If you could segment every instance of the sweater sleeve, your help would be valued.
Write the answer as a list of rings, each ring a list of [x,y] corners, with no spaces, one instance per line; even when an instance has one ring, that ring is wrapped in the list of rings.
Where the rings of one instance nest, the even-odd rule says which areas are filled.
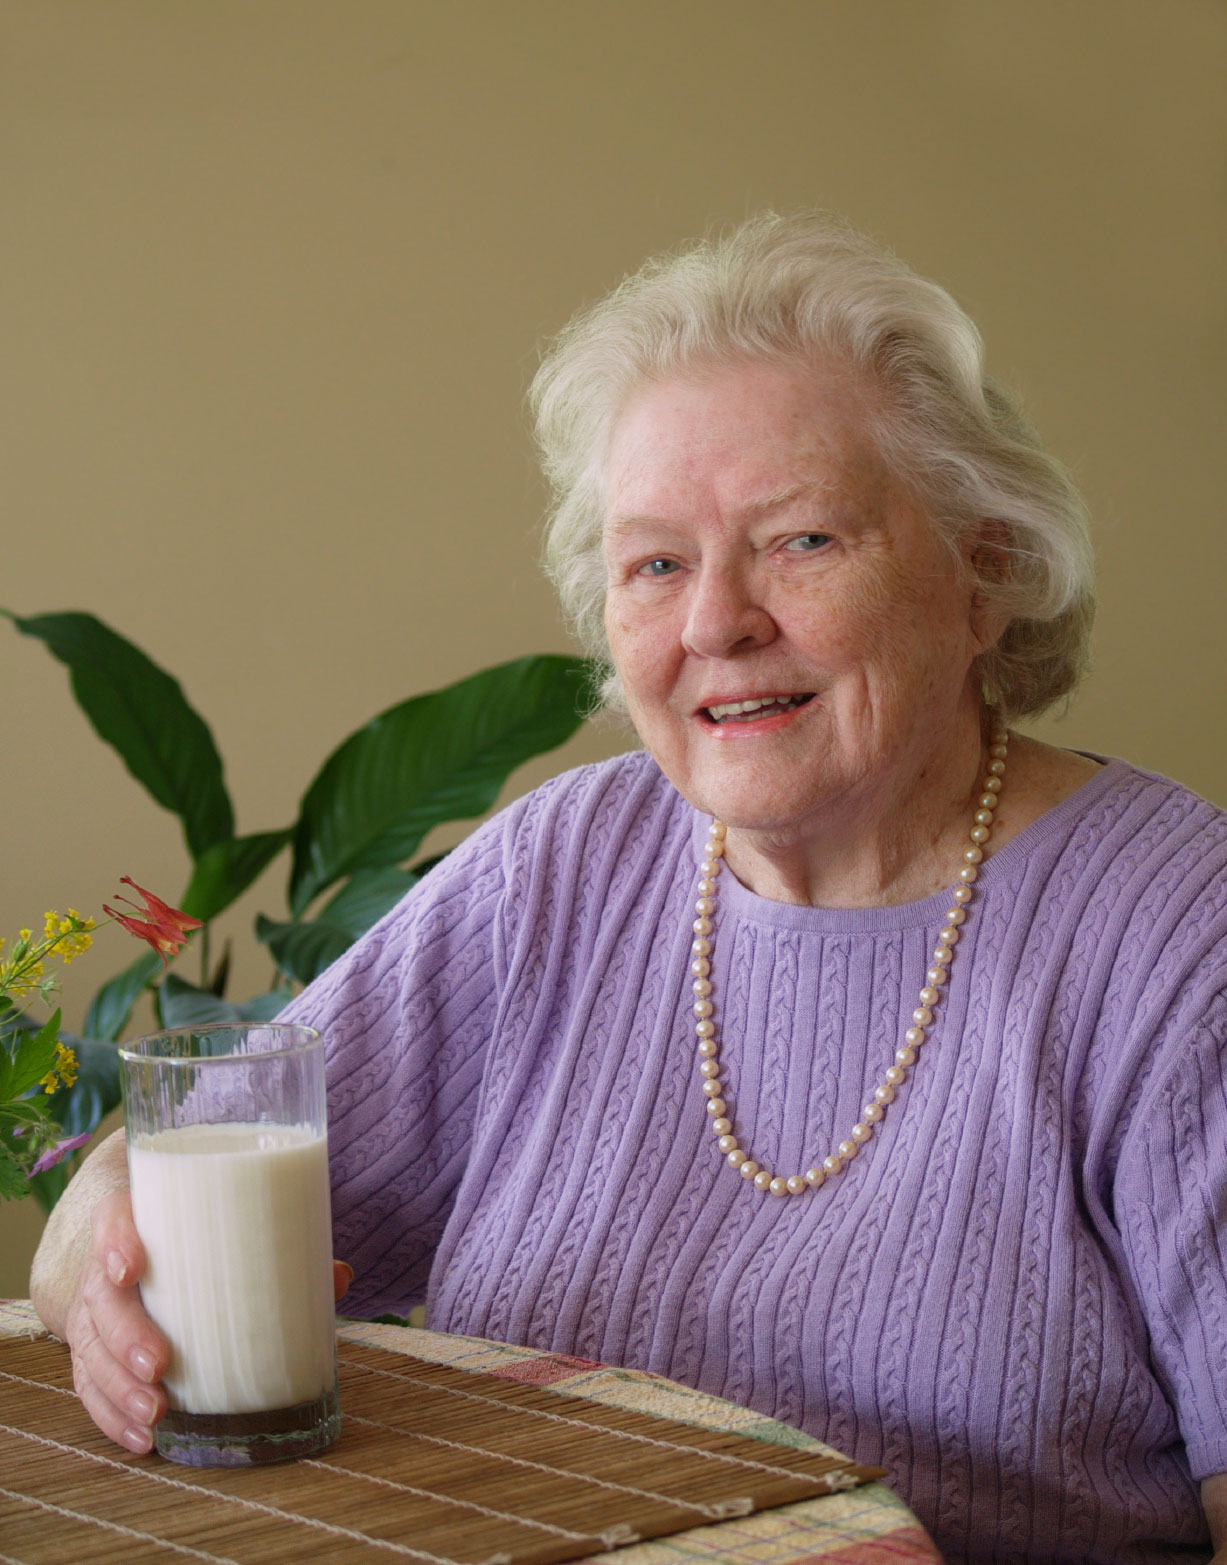
[[[1125,1140],[1117,1177],[1116,1206],[1126,1257],[1145,1313],[1153,1360],[1174,1407],[1194,1479],[1227,1471],[1227,992],[1219,991],[1193,1006],[1175,1037],[1177,1058],[1149,1083]]]
[[[467,1157],[491,1020],[505,972],[507,860],[519,810],[514,806],[479,830],[424,878],[399,904],[290,1004],[283,1017],[319,1028],[325,1039],[334,1254],[355,1269],[345,1308],[351,1314],[403,1313],[424,1298],[431,1259],[450,1212]]]

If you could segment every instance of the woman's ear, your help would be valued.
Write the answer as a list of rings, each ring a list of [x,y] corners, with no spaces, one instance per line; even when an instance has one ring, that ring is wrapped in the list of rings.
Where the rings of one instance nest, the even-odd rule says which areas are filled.
[[[964,532],[961,542],[963,555],[972,589],[970,605],[972,631],[980,652],[988,651],[1001,637],[1013,617],[1002,603],[1002,589],[1008,587],[1011,575],[1010,533],[1007,524],[994,519],[982,519]]]

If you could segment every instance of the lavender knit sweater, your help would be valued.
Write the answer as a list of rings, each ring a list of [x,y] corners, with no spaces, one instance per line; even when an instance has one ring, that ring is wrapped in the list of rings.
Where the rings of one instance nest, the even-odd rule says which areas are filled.
[[[1182,788],[1116,761],[991,858],[982,875],[932,1040],[874,1139],[842,1176],[797,1199],[761,1195],[725,1166],[707,1126],[695,1060],[688,971],[692,890],[705,825],[643,753],[560,777],[488,822],[292,1006],[327,1033],[336,1253],[356,1267],[350,1312],[400,1311],[427,1295],[430,1325],[655,1371],[781,1418],[886,1471],[952,1561],[1175,1561],[1209,1556],[1195,1479],[1227,1468],[1227,1202],[1227,816]],[[900,1040],[949,896],[878,910],[833,911],[770,903],[722,876],[711,978],[737,1132],[764,1165],[788,1173],[807,1167],[846,1135]]]

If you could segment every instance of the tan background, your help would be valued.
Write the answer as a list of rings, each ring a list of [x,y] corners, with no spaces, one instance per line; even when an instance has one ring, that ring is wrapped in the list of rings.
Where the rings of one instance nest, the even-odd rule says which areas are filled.
[[[961,297],[985,331],[994,371],[1024,388],[1033,417],[1085,486],[1096,520],[1104,599],[1093,679],[1051,736],[1172,773],[1227,806],[1222,524],[1227,247],[1227,9],[1217,0],[757,0],[518,0],[6,0],[0,11],[0,305],[3,347],[3,604],[24,614],[71,607],[96,611],[175,673],[217,734],[243,832],[288,824],[306,781],[340,738],[382,707],[494,661],[567,643],[534,561],[540,500],[521,399],[541,339],[655,249],[763,206],[827,205],[878,234]],[[0,934],[37,920],[49,904],[97,911],[125,872],[173,898],[187,877],[178,832],[91,734],[48,653],[1,624]],[[240,944],[239,991],[264,988],[267,970],[248,933],[254,912],[283,909],[283,861],[225,922]],[[0,1210],[0,1292],[24,1293],[37,1215],[30,1202]],[[78,1025],[89,992],[134,953],[113,929],[72,972],[65,1020]],[[625,747],[608,731],[575,741],[550,767]]]

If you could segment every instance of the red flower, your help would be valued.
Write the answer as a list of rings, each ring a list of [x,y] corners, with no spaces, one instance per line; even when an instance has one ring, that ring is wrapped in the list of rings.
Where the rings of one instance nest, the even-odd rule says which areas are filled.
[[[128,932],[150,944],[158,953],[166,965],[168,956],[177,954],[184,944],[189,931],[203,926],[201,921],[173,908],[126,876],[120,879],[140,894],[144,903],[137,916],[125,915],[104,904],[104,912],[123,926]],[[137,909],[137,904],[123,896],[116,898]]]

